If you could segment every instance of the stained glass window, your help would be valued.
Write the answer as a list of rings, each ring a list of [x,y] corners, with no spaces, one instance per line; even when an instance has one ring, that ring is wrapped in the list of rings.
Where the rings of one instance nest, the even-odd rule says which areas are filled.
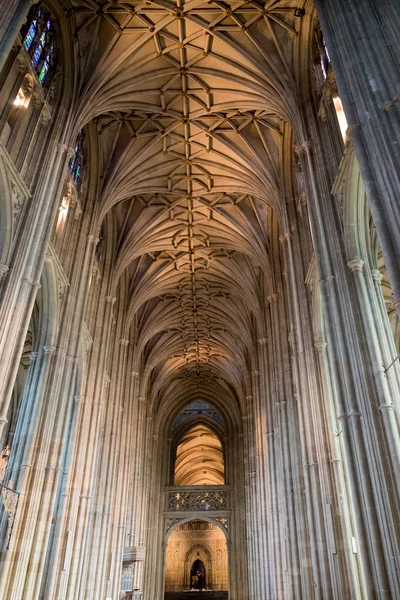
[[[54,63],[55,48],[54,41],[54,32],[51,19],[48,14],[44,14],[41,8],[37,8],[31,14],[32,21],[26,34],[23,40],[24,47],[30,54],[33,66],[37,74],[40,84],[44,85],[48,77],[48,74]]]
[[[82,172],[83,161],[84,153],[83,149],[84,135],[82,131],[79,131],[75,147],[74,148],[74,153],[71,159],[69,166],[69,171],[72,176],[74,185],[76,186],[80,179]]]
[[[81,166],[79,163],[78,166],[76,168],[74,176],[74,185],[76,186],[78,182],[80,176]]]
[[[320,51],[321,62],[321,66],[323,74],[325,79],[327,78],[327,74],[328,68],[330,64],[330,59],[327,47],[324,40],[323,40],[322,45]]]
[[[49,69],[50,63],[50,55],[47,55],[44,61],[40,72],[38,76],[39,82],[43,85],[45,81]]]
[[[27,33],[24,39],[23,43],[27,51],[28,50],[29,50],[32,44],[36,34],[37,28],[37,21],[38,20],[34,19],[31,24]]]
[[[34,66],[37,67],[38,64],[43,51],[44,46],[46,41],[46,33],[44,30],[42,34],[41,33],[40,39],[33,56],[32,61]]]
[[[74,170],[76,161],[78,156],[79,149],[79,145],[77,144],[75,147],[75,151],[70,163],[70,173],[72,174]]]

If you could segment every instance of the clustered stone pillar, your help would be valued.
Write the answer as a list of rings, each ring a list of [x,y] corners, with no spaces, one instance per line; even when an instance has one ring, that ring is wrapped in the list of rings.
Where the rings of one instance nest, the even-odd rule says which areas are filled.
[[[400,211],[398,199],[400,184],[400,154],[398,141],[400,134],[399,103],[400,97],[400,69],[398,57],[399,37],[399,12],[395,2],[382,2],[378,0],[315,0],[316,7],[335,72],[338,88],[345,112],[349,130],[365,185],[373,219],[380,242],[394,295],[394,302],[400,315],[400,264],[398,258],[400,254]]]
[[[337,250],[343,243],[341,231],[337,228],[332,199],[317,182],[315,160],[319,160],[323,153],[314,153],[312,143],[306,142],[297,149],[304,175],[312,230],[318,265],[327,337],[329,368],[334,384],[334,398],[336,417],[340,424],[345,462],[350,487],[349,496],[348,516],[342,511],[342,521],[337,521],[344,536],[340,544],[348,556],[341,580],[349,583],[349,592],[373,594],[385,598],[388,590],[396,596],[399,583],[392,570],[391,557],[397,554],[397,541],[391,533],[394,527],[397,511],[396,502],[387,491],[391,488],[390,478],[395,476],[396,454],[378,452],[377,448],[395,448],[396,434],[390,426],[390,422],[385,425],[383,411],[379,411],[379,397],[385,398],[387,386],[383,376],[376,376],[376,369],[382,373],[382,369],[373,353],[377,345],[374,338],[373,325],[363,313],[361,326],[357,311],[357,289],[359,299],[363,298],[362,311],[367,310],[365,291],[360,280],[361,266],[360,261],[350,261],[349,266],[356,278],[353,282],[349,279],[349,271]],[[383,486],[376,484],[383,477],[390,477]],[[350,555],[356,553],[357,567]],[[384,430],[389,427],[389,436]]]
[[[345,161],[354,147],[394,295],[394,305],[400,316],[400,189],[399,110],[400,70],[397,58],[400,18],[395,2],[375,0],[315,0],[349,126],[350,143],[343,149],[332,109],[325,129],[309,95],[299,90],[298,124],[280,124],[281,163],[277,169],[277,192],[282,202],[279,220],[270,205],[264,209],[272,223],[265,238],[272,267],[269,282],[261,274],[257,286],[261,322],[251,313],[250,348],[244,359],[243,385],[232,392],[225,445],[231,504],[227,530],[231,600],[302,599],[400,599],[400,507],[399,452],[400,368],[380,286],[382,274],[355,251],[348,257],[342,215],[331,192],[343,151]],[[99,217],[103,180],[96,123],[85,124],[91,152],[85,186],[76,187],[67,171],[75,132],[72,93],[48,118],[41,111],[50,96],[29,108],[37,119],[25,129],[27,140],[34,130],[37,143],[25,172],[35,170],[35,177],[27,183],[1,142],[0,153],[11,189],[15,176],[26,192],[24,209],[14,200],[12,219],[23,222],[0,265],[0,437],[7,421],[24,345],[29,346],[29,325],[32,341],[29,370],[19,400],[15,431],[7,432],[9,443],[0,502],[17,489],[19,502],[9,540],[10,511],[3,510],[0,525],[1,589],[5,599],[118,600],[122,576],[143,593],[143,600],[160,600],[163,591],[166,542],[165,491],[171,461],[168,419],[158,410],[164,388],[151,389],[155,366],[146,367],[145,350],[138,352],[138,322],[126,323],[132,274],[113,275],[121,244],[120,213]],[[33,0],[8,0],[0,13],[0,69],[4,66]],[[3,91],[7,93],[6,107],[11,107],[27,72],[20,55]],[[293,139],[305,196],[296,199]],[[101,225],[106,230],[104,254],[97,246]],[[65,195],[65,221],[59,220],[60,200]],[[193,200],[190,196],[190,232],[193,228]],[[9,112],[2,110],[0,129],[5,125]],[[332,135],[331,146],[322,139],[328,129]],[[310,2],[303,20],[311,22]],[[314,308],[321,299],[320,315]]]

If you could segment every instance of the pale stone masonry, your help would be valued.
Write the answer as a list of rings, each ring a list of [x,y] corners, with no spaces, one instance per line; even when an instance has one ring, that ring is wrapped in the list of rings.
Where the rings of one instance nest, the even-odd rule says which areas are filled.
[[[400,201],[400,5],[393,0],[205,0],[8,0],[0,5],[0,594],[2,600],[163,600],[165,592],[185,599],[203,571],[206,583],[203,597],[239,600],[386,600],[400,598],[400,437]]]

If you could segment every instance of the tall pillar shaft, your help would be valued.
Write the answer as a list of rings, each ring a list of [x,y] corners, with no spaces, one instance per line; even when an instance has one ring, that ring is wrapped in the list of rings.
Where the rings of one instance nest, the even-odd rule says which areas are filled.
[[[400,98],[399,11],[395,2],[382,2],[378,0],[314,0],[332,62],[351,137],[364,182],[373,218],[394,294],[394,303],[400,316],[400,235],[400,208],[398,200],[400,185],[400,150],[398,141],[400,136],[399,102]]]

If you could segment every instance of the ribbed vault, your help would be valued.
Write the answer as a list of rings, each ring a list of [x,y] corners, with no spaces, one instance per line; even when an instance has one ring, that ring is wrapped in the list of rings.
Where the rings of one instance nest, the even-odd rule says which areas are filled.
[[[142,395],[148,397],[155,409],[183,387],[188,400],[196,394],[211,402],[224,398],[228,404],[240,402],[246,393],[250,357],[256,335],[263,335],[264,299],[274,292],[274,275],[271,266],[271,238],[285,221],[281,171],[285,122],[296,122],[293,50],[302,16],[302,2],[287,0],[221,2],[191,0],[132,2],[96,0],[72,1],[80,43],[82,80],[79,127],[93,119],[96,124],[102,185],[99,200],[99,222],[111,216],[115,227],[114,288],[127,278],[129,291],[125,330],[134,329],[140,368],[143,372]]]
[[[199,423],[191,427],[181,438],[177,449],[175,465],[175,485],[224,485],[224,464],[222,444],[214,432],[205,424]]]

